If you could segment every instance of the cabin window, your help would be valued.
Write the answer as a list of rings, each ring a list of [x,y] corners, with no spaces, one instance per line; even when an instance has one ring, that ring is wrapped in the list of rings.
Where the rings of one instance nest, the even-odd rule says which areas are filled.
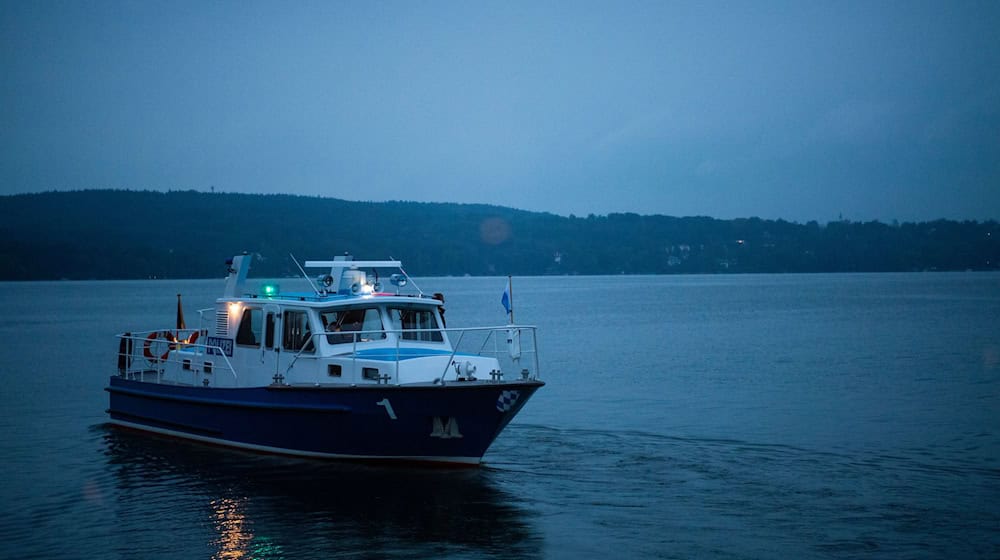
[[[309,326],[308,315],[305,311],[285,311],[283,318],[283,341],[282,345],[285,350],[293,351],[314,352],[314,345],[311,339],[311,330]]]
[[[245,308],[239,326],[236,337],[236,342],[238,345],[259,347],[261,339],[261,335],[263,324],[263,313],[261,309],[257,308]]]
[[[429,342],[443,342],[443,337],[439,329],[435,312],[429,309],[405,308],[390,308],[390,313],[395,322],[399,324],[402,330],[402,339]]]
[[[268,349],[274,349],[275,327],[275,313],[267,313],[266,317],[265,332],[265,347]]]
[[[331,344],[353,343],[356,336],[358,342],[365,342],[384,339],[386,336],[383,329],[380,312],[377,308],[349,308],[345,309],[330,309],[321,311],[320,316],[327,334],[327,341]]]

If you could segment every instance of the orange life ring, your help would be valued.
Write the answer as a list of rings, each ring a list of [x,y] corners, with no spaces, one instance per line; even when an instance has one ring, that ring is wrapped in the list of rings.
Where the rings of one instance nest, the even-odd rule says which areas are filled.
[[[153,354],[151,348],[152,343],[156,340],[159,335],[159,332],[154,331],[147,336],[143,346],[143,354],[146,359],[154,362],[166,360],[172,348],[172,344],[168,344],[166,350],[162,355],[158,357]],[[171,333],[165,331],[163,338],[169,342],[173,342],[176,340]]]

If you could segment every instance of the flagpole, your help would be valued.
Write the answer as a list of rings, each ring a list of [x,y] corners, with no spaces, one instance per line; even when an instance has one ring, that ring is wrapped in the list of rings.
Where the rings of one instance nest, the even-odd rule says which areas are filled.
[[[512,277],[510,274],[508,277],[508,290],[510,301],[510,324],[514,324],[514,302],[512,284]]]
[[[176,327],[178,331],[186,329],[186,326],[182,307],[181,298],[181,294],[178,292],[177,297]]]

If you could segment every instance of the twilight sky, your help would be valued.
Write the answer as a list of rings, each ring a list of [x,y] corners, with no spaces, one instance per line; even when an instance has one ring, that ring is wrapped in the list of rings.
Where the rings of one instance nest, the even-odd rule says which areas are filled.
[[[317,195],[356,200],[403,200],[488,203],[565,215],[625,212],[830,221],[841,216],[853,220],[1000,219],[1000,1],[847,1],[623,2],[619,1],[375,2],[0,1],[0,194],[88,188],[181,189]]]

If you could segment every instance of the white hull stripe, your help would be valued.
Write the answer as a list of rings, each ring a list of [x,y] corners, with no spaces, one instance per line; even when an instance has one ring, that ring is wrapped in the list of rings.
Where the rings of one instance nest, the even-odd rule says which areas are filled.
[[[482,459],[475,457],[434,456],[400,456],[340,454],[297,450],[239,442],[224,439],[202,436],[114,419],[110,419],[108,423],[116,425],[149,432],[224,446],[270,453],[303,457],[335,459],[370,460],[397,460],[444,463],[453,463],[467,465],[478,465]]]

